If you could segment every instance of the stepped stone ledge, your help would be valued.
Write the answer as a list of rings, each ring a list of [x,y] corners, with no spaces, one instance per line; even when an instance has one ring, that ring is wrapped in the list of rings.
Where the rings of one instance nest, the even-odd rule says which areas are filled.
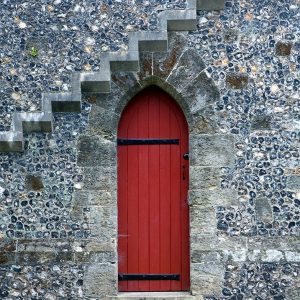
[[[139,71],[139,52],[162,52],[168,50],[168,31],[192,31],[197,29],[197,10],[221,10],[224,6],[225,0],[187,0],[187,5],[185,10],[168,10],[160,12],[158,16],[159,31],[142,31],[129,33],[129,38],[128,51],[118,52],[110,52],[102,53],[100,71],[98,72],[72,73],[72,81],[71,92],[45,93],[42,96],[42,111],[38,112],[15,112],[14,114],[10,131],[0,132],[0,152],[20,152],[24,151],[24,142],[23,133],[37,131],[52,132],[52,114],[58,112],[81,112],[81,93],[86,92],[109,93],[111,82],[111,72],[122,71],[135,72]]]

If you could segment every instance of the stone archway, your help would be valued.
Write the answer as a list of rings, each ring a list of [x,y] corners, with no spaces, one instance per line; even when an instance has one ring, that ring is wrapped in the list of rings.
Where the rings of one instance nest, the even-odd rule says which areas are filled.
[[[164,53],[150,52],[141,52],[140,63],[140,72],[120,72],[112,74],[112,85],[110,94],[85,94],[86,100],[93,104],[88,129],[78,140],[78,165],[83,168],[85,176],[83,189],[75,197],[75,203],[79,201],[76,197],[84,197],[90,212],[90,237],[86,240],[85,250],[94,254],[97,260],[87,259],[84,283],[86,295],[92,297],[104,297],[109,295],[113,296],[117,294],[117,176],[116,143],[117,125],[122,111],[130,99],[141,90],[150,85],[156,85],[171,95],[181,107],[189,124],[190,144],[190,181],[189,202],[190,206],[191,292],[197,295],[219,295],[222,284],[224,271],[220,256],[217,251],[212,251],[211,243],[216,243],[217,237],[217,227],[215,213],[215,206],[231,202],[236,198],[229,192],[221,192],[219,185],[221,175],[220,168],[232,165],[234,161],[234,138],[230,135],[223,135],[218,129],[216,118],[213,112],[213,104],[219,99],[219,93],[213,82],[205,72],[205,66],[196,50],[188,48],[183,34],[170,34],[169,39],[170,43],[168,51]]]

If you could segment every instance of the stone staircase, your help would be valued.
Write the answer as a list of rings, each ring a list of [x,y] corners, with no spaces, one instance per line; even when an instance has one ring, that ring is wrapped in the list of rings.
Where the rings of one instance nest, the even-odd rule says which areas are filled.
[[[71,92],[44,93],[42,97],[42,112],[30,112],[14,113],[10,132],[0,132],[0,152],[22,152],[24,149],[24,144],[23,133],[38,131],[48,132],[52,132],[52,114],[56,112],[80,112],[81,108],[81,95],[83,92],[106,93],[110,92],[111,72],[122,71],[135,72],[139,71],[139,52],[147,51],[148,52],[166,51],[168,47],[168,31],[192,31],[197,29],[197,20],[196,18],[197,10],[219,10],[223,9],[225,0],[187,0],[187,5],[185,10],[168,10],[160,12],[158,16],[158,31],[147,31],[129,32],[129,38],[128,51],[118,52],[106,52],[101,54],[101,63],[99,72],[86,72],[82,73],[76,72],[72,74],[72,81]]]

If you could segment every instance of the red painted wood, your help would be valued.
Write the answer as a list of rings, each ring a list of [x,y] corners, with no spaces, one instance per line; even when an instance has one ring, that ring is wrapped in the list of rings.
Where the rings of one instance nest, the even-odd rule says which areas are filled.
[[[183,154],[188,152],[188,126],[182,110],[170,96],[158,88],[150,87],[138,94],[126,107],[121,117],[118,130],[118,138],[133,138],[180,139],[180,145],[140,145],[118,146],[118,236],[119,273],[130,274],[180,274],[181,281],[165,280],[151,280],[119,281],[119,291],[174,291],[189,290],[190,285],[189,254],[189,212],[187,200],[189,162],[183,159]],[[187,171],[183,180],[183,165]]]

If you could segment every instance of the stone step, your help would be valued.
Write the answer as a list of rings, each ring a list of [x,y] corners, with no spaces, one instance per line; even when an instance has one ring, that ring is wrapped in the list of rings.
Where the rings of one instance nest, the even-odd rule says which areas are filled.
[[[109,297],[109,299],[114,300],[165,300],[163,299],[172,300],[202,300],[204,299],[200,296],[194,296],[192,295],[188,292],[129,292],[125,293],[119,293],[118,296]]]

